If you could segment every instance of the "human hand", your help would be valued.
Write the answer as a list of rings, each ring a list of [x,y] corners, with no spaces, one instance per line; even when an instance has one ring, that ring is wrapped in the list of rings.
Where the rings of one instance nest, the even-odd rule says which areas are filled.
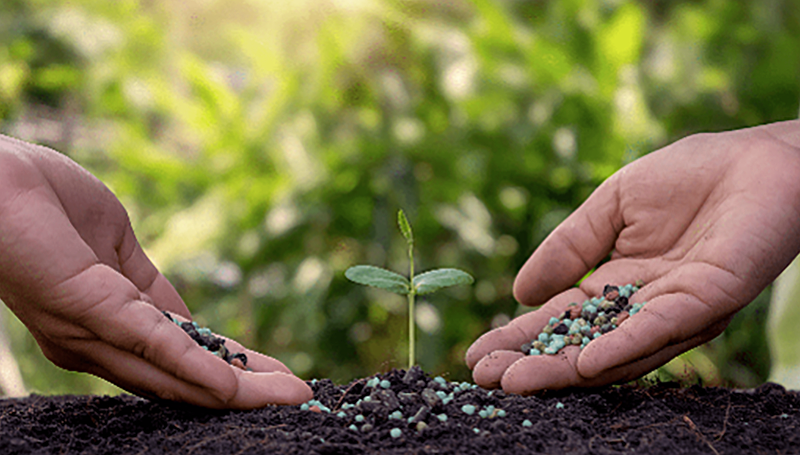
[[[0,136],[0,297],[29,329],[47,358],[62,368],[92,373],[136,394],[208,407],[245,409],[262,407],[268,404],[298,404],[313,398],[312,390],[276,359],[248,350],[231,339],[225,345],[233,351],[245,353],[252,372],[233,367],[200,347],[180,327],[163,316],[161,309],[190,320],[191,315],[175,289],[148,259],[135,238],[126,212],[115,196],[97,179],[69,159],[51,150]]]
[[[723,133],[691,136],[633,162],[610,177],[537,248],[516,277],[513,295],[522,305],[545,305],[481,336],[470,348],[465,357],[477,384],[491,389],[500,386],[508,393],[528,394],[545,389],[598,386],[630,380],[657,368],[679,354],[719,336],[736,312],[753,300],[800,253],[800,139],[800,120]],[[519,346],[535,338],[551,317],[563,315],[567,305],[601,295],[605,284],[625,285],[640,279],[647,284],[632,297],[629,303],[648,302],[635,316],[627,318],[617,329],[590,342],[584,349],[570,345],[555,355],[526,356]],[[569,288],[610,253],[612,257],[575,288]]]

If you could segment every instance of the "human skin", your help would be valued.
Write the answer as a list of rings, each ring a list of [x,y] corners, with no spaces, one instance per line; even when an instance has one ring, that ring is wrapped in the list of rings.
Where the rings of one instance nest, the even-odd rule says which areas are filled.
[[[83,168],[55,151],[0,135],[0,297],[28,328],[49,360],[64,369],[92,373],[138,395],[213,408],[251,409],[271,404],[298,404],[313,398],[312,390],[277,360],[245,348],[233,340],[226,340],[227,348],[247,355],[250,372],[233,367],[196,344],[184,331],[160,312],[165,310],[185,320],[191,320],[191,314],[174,288],[149,260],[136,239],[125,209],[109,189]]]
[[[505,392],[523,394],[574,387],[595,387],[634,379],[662,365],[679,354],[713,339],[723,331],[735,313],[751,302],[800,253],[800,121],[789,121],[736,131],[690,136],[628,164],[599,186],[593,194],[540,244],[519,272],[514,283],[514,297],[524,305],[541,307],[481,336],[467,351],[466,360],[476,383],[487,388],[503,387]],[[605,284],[628,284],[640,279],[647,284],[631,297],[631,303],[648,302],[636,315],[627,319],[616,329],[590,342],[584,349],[570,345],[555,355],[526,356],[519,346],[535,338],[552,316],[561,316],[570,302],[581,302],[601,294]],[[573,286],[610,253],[610,259],[577,286]]]

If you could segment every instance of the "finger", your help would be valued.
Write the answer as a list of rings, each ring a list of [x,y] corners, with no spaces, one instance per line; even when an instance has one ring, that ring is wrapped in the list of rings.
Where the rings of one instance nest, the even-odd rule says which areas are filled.
[[[619,208],[617,189],[620,174],[616,174],[607,180],[574,212],[551,233],[539,246],[523,266],[515,279],[514,288],[514,297],[524,305],[534,306],[539,305],[575,283],[610,252],[624,224]]]
[[[293,375],[293,373],[280,361],[271,357],[246,348],[235,340],[218,335],[214,333],[215,336],[225,341],[225,345],[232,353],[244,353],[247,357],[247,368],[255,372],[280,372]],[[191,322],[190,319],[178,315],[170,314],[170,316],[179,322]]]
[[[227,365],[224,361],[208,353],[196,343],[179,327],[168,319],[151,304],[138,300],[140,293],[136,287],[111,268],[102,264],[95,264],[62,284],[55,291],[55,295],[65,295],[64,302],[54,302],[59,307],[77,308],[64,317],[94,333],[100,340],[143,359],[169,374],[183,380],[205,388],[225,403],[235,395],[236,382],[231,369],[219,367]],[[195,372],[203,371],[208,373],[198,376]]]
[[[496,350],[491,352],[483,357],[479,361],[475,366],[473,372],[473,379],[477,385],[486,389],[494,389],[500,387],[502,378],[506,370],[514,363],[526,355],[521,352],[517,351]]]
[[[597,377],[605,371],[652,355],[669,345],[681,343],[706,331],[717,321],[723,320],[738,309],[735,298],[726,293],[725,289],[735,289],[737,279],[731,274],[707,264],[696,263],[680,267],[642,289],[632,297],[632,301],[648,303],[635,315],[629,318],[615,330],[594,340],[585,347],[577,365],[580,375],[589,378]]]
[[[556,390],[579,385],[583,380],[578,374],[575,365],[581,349],[576,346],[568,346],[554,355],[524,356],[508,367],[501,379],[502,388],[507,393],[525,395],[542,390]]]
[[[86,372],[107,380],[132,393],[150,398],[177,401],[210,408],[222,408],[225,403],[204,388],[196,384],[182,380],[158,368],[140,357],[110,345],[99,339],[92,339],[69,343],[63,343],[59,346],[42,347],[48,350],[48,357],[56,358],[59,366],[72,370]]]
[[[133,283],[139,290],[147,295],[153,300],[153,304],[158,308],[188,318],[192,316],[182,299],[172,285],[156,268],[144,252],[137,240],[129,222],[128,223],[118,248],[119,265],[121,273]]]
[[[252,408],[270,404],[290,404],[306,401],[313,397],[309,387],[300,379],[284,372],[289,370],[278,361],[273,362],[266,356],[253,355],[256,369],[263,369],[264,373],[246,372],[230,366],[223,360],[201,348],[179,327],[171,322],[153,307],[143,302],[132,302],[118,313],[126,323],[125,329],[146,327],[151,317],[156,316],[155,327],[145,331],[145,345],[139,349],[132,333],[107,338],[114,350],[107,355],[101,356],[103,372],[116,383],[123,384],[130,390],[157,396],[164,399],[182,401],[207,407]],[[244,349],[239,343],[231,342],[233,350]]]
[[[585,349],[581,350],[575,346],[567,347],[554,356],[545,355],[535,356],[525,356],[508,366],[501,379],[501,384],[505,392],[526,395],[546,390],[558,390],[570,387],[589,388],[630,381],[639,377],[665,364],[678,355],[711,340],[722,332],[728,321],[723,321],[710,330],[683,342],[668,346],[652,355],[630,363],[611,368],[594,378],[587,378],[580,375],[577,369],[577,363],[580,357],[591,354]],[[598,341],[594,340],[589,345]]]
[[[506,325],[486,333],[473,343],[468,350],[466,356],[466,364],[471,370],[485,356],[493,351],[502,350],[520,351],[522,344],[532,341],[551,318],[561,316],[569,304],[573,302],[583,302],[588,298],[584,292],[577,288],[572,288],[551,299],[547,304],[534,311],[526,313],[516,318]]]
[[[313,398],[313,392],[305,382],[291,375],[279,372],[267,373],[256,373],[233,369],[236,380],[236,392],[230,400],[224,401],[203,387],[180,379],[156,367],[145,360],[97,340],[91,342],[83,343],[83,347],[72,349],[91,356],[91,365],[83,369],[91,373],[104,378],[128,391],[147,397],[181,402],[209,408],[243,409],[255,409],[271,404],[286,405],[303,403]],[[208,352],[203,352],[206,356],[219,361],[217,367],[226,369],[233,368]],[[197,376],[206,375],[208,371],[196,371]]]
[[[232,367],[223,360],[201,348],[179,327],[171,322],[153,307],[143,302],[133,302],[126,305],[118,313],[129,332],[126,337],[110,336],[105,337],[112,345],[134,354],[140,352],[143,359],[179,380],[198,386],[221,403],[218,407],[240,408],[245,407],[256,407],[271,403],[280,404],[294,403],[301,398],[308,400],[309,388],[302,380],[286,373],[287,369],[279,362],[254,356],[256,367],[268,371],[263,373],[247,372]],[[167,394],[178,394],[185,389],[178,387],[178,389],[167,389]],[[197,392],[181,399],[197,400]],[[232,343],[231,349],[243,349],[239,343]],[[147,327],[152,317],[156,317],[155,326]],[[250,373],[260,378],[254,378],[242,373]]]
[[[270,356],[246,348],[233,339],[221,337],[226,340],[225,346],[233,352],[241,352],[247,355],[247,367],[253,371],[262,373],[279,372],[286,374],[293,375],[290,369],[280,361]]]
[[[155,308],[144,302],[134,301],[123,305],[117,312],[119,318],[110,320],[106,325],[107,329],[93,328],[100,338],[115,347],[139,357],[168,374],[186,382],[194,384],[204,389],[225,404],[236,394],[236,382],[235,373],[225,361],[203,349],[181,328],[167,319]]]
[[[637,360],[633,362],[608,369],[596,378],[592,379],[585,379],[587,384],[596,380],[602,380],[596,385],[604,385],[614,383],[630,381],[646,374],[667,363],[677,356],[709,341],[721,334],[730,321],[730,318],[726,318],[696,336],[677,344],[668,346],[658,351],[654,354]]]
[[[271,404],[286,405],[299,404],[311,400],[314,396],[312,389],[302,380],[291,374],[280,372],[261,373],[241,371],[237,373],[239,384],[236,395],[229,406],[239,409],[259,408]]]

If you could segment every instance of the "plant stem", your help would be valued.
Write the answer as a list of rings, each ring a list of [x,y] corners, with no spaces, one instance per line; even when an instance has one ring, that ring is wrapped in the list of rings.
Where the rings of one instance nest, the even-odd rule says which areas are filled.
[[[409,313],[409,361],[408,368],[411,369],[415,363],[415,336],[414,332],[415,328],[414,313],[414,293],[410,292],[408,295]]]
[[[410,286],[410,290],[408,294],[408,303],[409,345],[409,363],[408,368],[409,370],[415,365],[415,315],[414,311],[415,303],[415,295],[416,293],[414,281],[414,268],[413,245],[413,240],[408,240],[409,252],[410,270],[409,274]]]

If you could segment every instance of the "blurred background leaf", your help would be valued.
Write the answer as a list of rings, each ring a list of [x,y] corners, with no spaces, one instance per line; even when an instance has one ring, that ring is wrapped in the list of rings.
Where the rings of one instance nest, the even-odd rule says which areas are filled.
[[[467,346],[482,333],[525,311],[510,296],[514,274],[540,241],[614,171],[640,156],[691,133],[739,128],[797,117],[800,94],[800,4],[792,0],[754,2],[593,0],[510,1],[470,0],[300,0],[290,1],[11,0],[0,3],[0,132],[52,147],[66,154],[103,180],[125,204],[143,247],[175,285],[200,323],[278,358],[303,377],[330,377],[339,383],[404,364],[405,310],[403,297],[351,284],[343,275],[348,266],[363,263],[404,271],[406,243],[396,228],[394,213],[403,207],[417,234],[417,271],[456,266],[476,276],[474,287],[455,287],[422,299],[418,307],[420,363],[428,371],[458,380],[470,379],[462,360]],[[718,339],[675,360],[655,374],[711,384],[753,386],[767,379],[771,366],[765,326],[770,297],[768,289]],[[13,315],[6,325],[27,388],[46,393],[107,393],[116,389],[85,375],[66,373],[49,364]]]

